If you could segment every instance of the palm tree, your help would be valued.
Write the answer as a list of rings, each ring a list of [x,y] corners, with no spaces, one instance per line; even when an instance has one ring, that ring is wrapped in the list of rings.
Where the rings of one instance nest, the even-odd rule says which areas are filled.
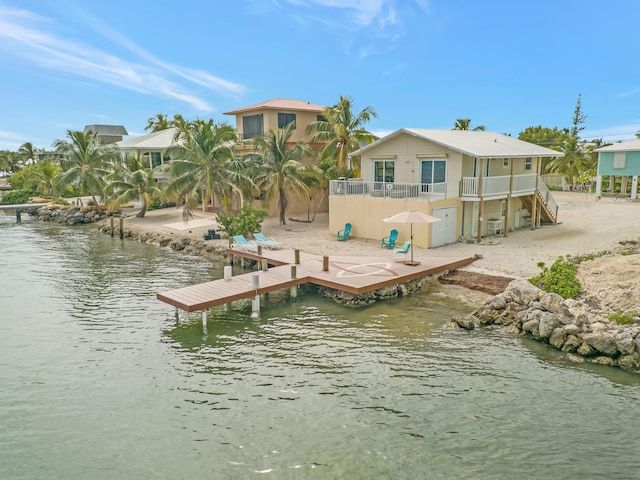
[[[363,127],[373,118],[377,118],[377,114],[372,107],[368,106],[355,116],[352,110],[353,100],[349,97],[340,96],[339,102],[334,106],[326,108],[322,113],[324,120],[320,120],[310,123],[306,131],[312,135],[311,142],[319,142],[325,144],[320,153],[321,158],[335,158],[337,168],[340,173],[347,173],[349,164],[348,159],[349,154],[364,145],[372,143],[378,138]]]
[[[254,153],[249,154],[255,164],[260,165],[260,174],[256,181],[260,189],[264,192],[263,197],[266,206],[270,205],[273,200],[277,200],[280,224],[286,225],[286,212],[289,202],[289,192],[298,198],[303,198],[309,201],[310,183],[318,177],[319,171],[315,166],[305,166],[301,160],[312,155],[308,145],[301,142],[291,145],[290,138],[294,131],[294,122],[276,131],[271,130],[253,139],[255,149]]]
[[[79,131],[66,130],[69,141],[63,140],[56,140],[53,145],[56,152],[63,155],[59,161],[62,171],[56,176],[54,189],[55,193],[61,193],[66,187],[74,184],[78,185],[82,193],[91,196],[98,212],[103,213],[97,197],[103,197],[105,186],[105,178],[113,164],[119,157],[117,148],[110,144],[100,144],[96,133],[90,131],[86,133]]]
[[[575,137],[571,137],[563,143],[563,150],[564,156],[560,157],[555,157],[546,165],[546,170],[552,173],[558,173],[566,176],[571,190],[573,190],[574,180],[584,171],[589,169],[591,156],[585,152],[584,143]]]
[[[140,218],[143,217],[155,198],[159,198],[162,191],[153,175],[153,171],[150,167],[145,167],[139,156],[133,155],[126,158],[107,178],[109,185],[109,189],[113,192],[114,196],[111,206],[112,210],[117,210],[121,205],[134,200],[142,200],[142,208],[135,216]]]
[[[26,142],[21,145],[18,151],[21,161],[24,165],[35,162],[37,148],[35,148],[31,142]]]
[[[204,211],[209,200],[213,206],[216,197],[222,207],[229,204],[235,191],[242,199],[241,186],[251,182],[241,169],[241,162],[235,158],[233,149],[237,138],[236,130],[225,123],[217,124],[213,121],[196,120],[188,124],[184,131],[179,133],[181,144],[167,149],[165,153],[174,159],[169,166],[170,178],[165,194],[170,196],[175,195],[184,201],[183,218],[187,219],[191,216],[193,208],[201,201]]]
[[[45,197],[49,197],[53,196],[55,180],[56,175],[60,172],[60,167],[53,165],[51,160],[47,160],[28,166],[25,170],[26,174],[25,177],[24,188],[29,189],[34,189],[40,193]]]
[[[146,131],[156,132],[170,128],[170,123],[166,115],[161,114],[157,114],[156,116],[148,119],[147,126],[143,129]]]
[[[467,118],[462,118],[464,119],[457,119],[452,130],[466,130],[481,131],[485,131],[485,126],[476,126],[475,128],[471,129],[471,120]]]

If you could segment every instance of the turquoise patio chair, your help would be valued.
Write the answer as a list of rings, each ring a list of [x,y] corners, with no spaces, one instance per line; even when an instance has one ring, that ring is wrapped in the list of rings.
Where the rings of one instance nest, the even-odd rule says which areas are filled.
[[[338,231],[337,236],[338,240],[343,240],[341,241],[347,240],[350,236],[350,232],[352,227],[351,223],[346,223],[344,229]]]
[[[405,241],[402,247],[396,248],[395,247],[393,251],[394,255],[394,260],[398,262],[402,262],[406,261],[408,257],[408,253],[411,247],[411,241]]]
[[[242,235],[234,235],[233,238],[235,243],[231,247],[250,252],[257,252],[258,244],[254,242],[248,240]]]
[[[258,244],[266,248],[273,249],[278,249],[282,248],[283,243],[275,240],[276,239],[266,237],[262,232],[258,232],[253,234],[253,236],[256,240]]]
[[[398,236],[398,232],[396,229],[392,229],[389,236],[386,236],[382,238],[381,243],[381,247],[385,247],[389,249],[393,248],[395,245]]]

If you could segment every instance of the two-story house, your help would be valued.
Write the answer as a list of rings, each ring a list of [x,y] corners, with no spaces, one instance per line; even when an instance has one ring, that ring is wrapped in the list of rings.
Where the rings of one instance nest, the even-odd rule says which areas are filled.
[[[375,142],[361,148],[351,155],[361,157],[361,178],[331,181],[329,198],[330,230],[334,234],[347,223],[352,223],[352,236],[377,240],[388,234],[390,225],[382,220],[404,210],[416,210],[438,217],[441,221],[426,225],[413,225],[414,245],[425,248],[434,247],[455,242],[462,237],[472,241],[479,241],[483,235],[500,234],[505,235],[514,229],[527,227],[534,228],[542,222],[556,223],[558,207],[539,175],[542,158],[563,155],[558,152],[501,134],[482,131],[411,129],[401,129]],[[409,226],[394,225],[400,232],[400,239],[409,239]]]

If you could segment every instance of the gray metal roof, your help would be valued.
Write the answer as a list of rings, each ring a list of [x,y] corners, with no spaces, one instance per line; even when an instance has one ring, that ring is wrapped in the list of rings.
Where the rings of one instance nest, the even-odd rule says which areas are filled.
[[[130,139],[120,141],[115,143],[121,150],[162,150],[175,145],[174,138],[177,132],[177,128],[169,128]]]
[[[611,152],[634,151],[640,151],[640,139],[636,139],[634,140],[617,143],[599,148],[594,150],[594,152]]]
[[[515,158],[538,157],[556,157],[563,156],[563,153],[520,140],[516,138],[497,133],[482,131],[425,129],[406,128],[398,130],[383,138],[350,154],[356,156],[401,134],[408,134],[440,145],[468,156],[480,158]]]
[[[86,133],[89,131],[94,131],[97,135],[114,136],[125,136],[129,135],[124,126],[118,125],[102,125],[97,124],[93,125],[85,125],[83,132]]]

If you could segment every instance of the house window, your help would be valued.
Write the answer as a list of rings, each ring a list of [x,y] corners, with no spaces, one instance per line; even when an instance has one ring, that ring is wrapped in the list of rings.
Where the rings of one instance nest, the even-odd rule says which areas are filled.
[[[162,164],[161,152],[151,152],[151,168],[153,168],[157,167]]]
[[[425,193],[433,190],[433,185],[446,183],[446,159],[430,159],[421,161],[421,171],[420,176],[421,192]]]
[[[263,114],[255,114],[257,115],[245,116],[242,118],[243,126],[243,139],[250,139],[258,136],[263,133]]]
[[[322,115],[317,115],[317,121],[321,122],[325,122],[326,120],[324,116]]]
[[[618,169],[623,169],[625,168],[626,158],[626,153],[624,152],[614,152],[613,164],[613,168]]]
[[[532,159],[531,157],[527,157],[526,159],[525,157],[525,170],[532,170]]]
[[[384,160],[382,161],[374,161],[374,182],[393,183],[395,180],[395,161],[391,160]]]
[[[289,124],[293,123],[293,128],[295,129],[296,128],[295,124],[296,120],[296,114],[286,113],[278,113],[278,128],[284,128],[288,126]]]
[[[509,166],[509,160],[508,158],[504,158],[503,161],[503,166],[504,168],[508,168]]]

